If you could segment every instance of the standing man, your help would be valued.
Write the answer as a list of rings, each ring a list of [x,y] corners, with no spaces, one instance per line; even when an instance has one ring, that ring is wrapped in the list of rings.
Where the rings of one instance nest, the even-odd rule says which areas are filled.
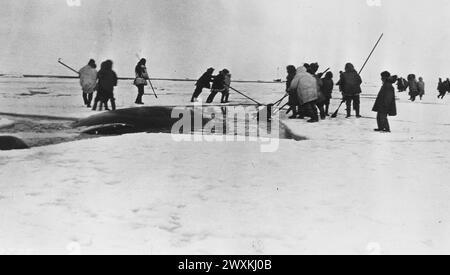
[[[391,78],[391,74],[386,71],[381,74],[382,87],[377,97],[373,110],[375,112],[377,112],[377,120],[378,128],[374,130],[377,132],[390,132],[390,126],[388,120],[388,116],[396,116],[397,112],[395,98],[395,90],[392,83],[395,83],[396,77]]]
[[[416,99],[416,98],[419,94],[419,85],[414,74],[410,74],[408,77],[408,83],[410,99],[413,103]]]
[[[148,86],[147,82],[149,79],[149,77],[146,66],[147,60],[143,57],[138,63],[135,68],[135,73],[136,77],[134,81],[134,85],[138,88],[138,93],[137,97],[135,101],[135,104],[142,105],[144,104],[142,100],[143,97],[145,93],[145,86]]]
[[[419,93],[420,100],[422,100],[422,99],[425,94],[425,83],[422,77],[419,77],[418,85]]]
[[[116,108],[114,93],[114,87],[116,87],[118,83],[118,79],[117,75],[113,70],[113,63],[110,59],[106,61],[101,64],[101,69],[98,74],[98,82],[99,80],[98,87],[97,96],[92,110],[96,110],[98,104],[100,101],[100,111],[103,103],[107,107],[107,102],[110,101],[113,112]]]
[[[198,80],[195,85],[197,87],[196,88],[193,95],[191,99],[191,102],[196,102],[198,99],[204,88],[210,89],[211,87],[211,83],[213,80],[213,74],[215,69],[213,68],[209,68]]]
[[[91,59],[88,64],[89,65],[84,66],[79,72],[80,80],[80,84],[82,88],[82,95],[84,102],[85,105],[89,108],[91,108],[92,98],[93,100],[93,94],[96,89],[97,81],[97,69],[96,71],[97,66],[95,60]]]
[[[361,88],[362,80],[360,76],[357,72],[354,67],[352,63],[347,63],[345,67],[345,72],[341,76],[340,83],[338,84],[342,85],[344,100],[346,101],[347,111],[347,118],[351,118],[351,113],[352,101],[353,103],[353,109],[355,110],[357,119],[361,117],[360,112],[360,95],[362,92]]]
[[[325,98],[325,100],[323,103],[325,106],[325,116],[329,116],[329,108],[330,102],[332,98],[332,94],[334,86],[333,77],[333,73],[331,72],[327,72],[325,76],[326,77],[322,79],[322,85],[321,89],[322,93]]]

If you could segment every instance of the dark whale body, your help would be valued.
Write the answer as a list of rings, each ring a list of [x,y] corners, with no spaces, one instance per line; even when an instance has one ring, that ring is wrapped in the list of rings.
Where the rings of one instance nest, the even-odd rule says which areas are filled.
[[[2,151],[9,150],[14,150],[25,149],[29,149],[29,147],[25,142],[18,138],[11,136],[0,136],[0,150],[4,150]]]

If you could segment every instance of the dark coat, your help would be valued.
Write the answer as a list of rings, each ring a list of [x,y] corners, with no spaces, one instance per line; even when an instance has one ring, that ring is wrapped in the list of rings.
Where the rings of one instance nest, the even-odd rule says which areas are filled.
[[[221,73],[214,77],[214,78],[212,86],[212,89],[221,90],[225,89],[225,76]]]
[[[344,96],[355,96],[361,94],[362,92],[361,88],[362,80],[360,76],[353,67],[352,65],[347,65],[345,69],[345,72],[341,75],[340,84],[342,87],[342,89]]]
[[[330,78],[325,78],[323,79],[322,80],[322,84],[321,88],[322,92],[326,99],[331,99],[332,97],[332,92],[334,87],[334,83],[332,79]]]
[[[289,74],[286,79],[286,90],[289,95],[289,99],[288,104],[290,106],[295,106],[299,105],[298,95],[297,95],[296,91],[291,91],[289,90],[292,82],[295,77],[295,74]]]
[[[138,64],[135,68],[135,71],[136,77],[147,79],[148,77],[147,69],[146,69],[145,65]]]
[[[206,88],[210,89],[211,87],[211,82],[213,81],[213,77],[211,73],[207,72],[206,72],[197,80],[196,85],[199,88]]]
[[[115,72],[111,70],[107,70],[103,71],[100,71],[98,74],[99,83],[98,81],[99,89],[104,91],[111,92],[113,91],[115,86],[117,86],[118,82],[118,78]]]
[[[446,84],[445,82],[439,82],[438,84],[438,88],[437,88],[440,93],[445,93],[447,90],[445,83]]]
[[[392,83],[388,82],[384,83],[378,95],[374,105],[373,110],[374,112],[383,113],[387,114],[391,116],[396,116],[397,114],[396,102],[395,97],[395,90],[392,84]]]
[[[115,85],[116,87],[118,83],[118,78],[116,74],[112,69],[113,64],[110,60],[103,62],[101,66],[101,70],[98,73],[98,92],[101,93],[112,93],[114,89]]]

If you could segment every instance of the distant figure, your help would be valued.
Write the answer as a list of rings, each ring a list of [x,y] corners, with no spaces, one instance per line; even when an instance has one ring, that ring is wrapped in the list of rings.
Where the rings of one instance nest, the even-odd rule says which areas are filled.
[[[135,68],[135,73],[136,77],[134,81],[134,85],[138,88],[138,94],[136,99],[135,104],[142,105],[144,104],[142,100],[143,96],[145,93],[145,86],[147,86],[148,85],[147,80],[149,80],[149,77],[146,66],[146,59],[142,58],[138,63]]]
[[[195,85],[197,87],[196,88],[193,95],[191,99],[191,102],[196,102],[198,99],[204,88],[210,89],[211,87],[211,83],[213,80],[213,78],[214,68],[209,68],[197,81]]]
[[[223,92],[222,91],[222,96],[221,103],[229,103],[229,96],[230,92],[231,80],[232,75],[229,73],[225,75],[225,88]]]
[[[296,75],[292,82],[289,90],[297,92],[299,102],[302,107],[307,114],[312,118],[307,122],[312,123],[318,122],[319,120],[316,104],[318,99],[317,88],[317,82],[316,78],[307,72],[307,67],[303,66],[297,69]]]
[[[410,74],[408,77],[408,83],[410,99],[413,103],[416,99],[416,98],[419,94],[419,88],[418,83],[414,74]]]
[[[224,69],[216,76],[214,78],[211,90],[211,93],[207,99],[207,102],[205,103],[212,103],[217,93],[222,93],[225,89],[225,76],[230,73],[229,72],[227,69]]]
[[[294,65],[290,65],[285,69],[287,70],[286,85],[286,92],[288,93],[289,97],[288,104],[293,113],[289,118],[289,119],[293,119],[297,118],[298,113],[298,109],[296,108],[300,105],[299,104],[298,96],[296,91],[290,91],[290,87],[292,82],[296,75],[297,71],[297,70]]]
[[[450,93],[450,80],[448,77],[444,83],[444,87],[446,88],[446,92]]]
[[[407,90],[408,84],[406,80],[404,78],[400,77],[401,78],[398,78],[397,82],[397,86],[398,92],[405,92]]]
[[[418,86],[420,100],[422,100],[422,99],[425,94],[425,83],[422,77],[419,77]]]
[[[89,108],[91,108],[91,104],[93,99],[93,95],[96,89],[97,83],[97,69],[96,71],[97,66],[95,60],[91,59],[88,64],[89,65],[84,66],[79,72],[80,80],[80,84],[82,88],[82,95],[84,102],[85,105]]]
[[[334,86],[333,77],[333,73],[331,72],[327,72],[325,76],[322,80],[322,85],[321,89],[322,93],[325,98],[324,102],[323,102],[325,109],[325,116],[329,116],[329,108],[330,102],[332,98],[332,94]]]
[[[445,84],[442,80],[442,78],[439,78],[438,86],[437,89],[439,93],[438,98],[439,100],[439,98],[443,99],[445,96],[447,92],[447,89]]]
[[[105,106],[106,110],[108,110],[107,105],[107,101],[111,101],[112,110],[116,109],[114,94],[114,88],[118,83],[118,78],[116,74],[113,70],[113,63],[111,60],[104,61],[101,66],[101,70],[98,73],[98,87],[97,96],[92,110],[96,110],[98,102],[100,102],[100,110],[102,110],[102,104],[106,105]]]
[[[361,117],[360,112],[360,95],[362,92],[361,88],[362,80],[352,64],[348,62],[345,67],[345,72],[341,76],[340,85],[342,85],[344,100],[346,101],[347,111],[347,118],[351,117],[351,113],[352,101],[353,103],[353,109],[355,110],[357,119]]]
[[[392,83],[395,83],[396,77],[391,78],[391,74],[386,71],[381,74],[382,87],[378,95],[373,108],[373,112],[377,112],[377,120],[378,128],[374,131],[381,132],[389,132],[391,131],[388,119],[388,115],[391,116],[396,116],[397,114],[396,104],[395,97],[395,90]]]

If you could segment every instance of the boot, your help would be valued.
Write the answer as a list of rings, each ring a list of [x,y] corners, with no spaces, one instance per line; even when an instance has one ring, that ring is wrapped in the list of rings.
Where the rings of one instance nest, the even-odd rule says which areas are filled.
[[[116,104],[114,99],[111,99],[111,107],[114,112],[116,109]]]
[[[309,123],[315,123],[319,122],[319,120],[315,118],[313,118],[307,121]]]
[[[92,110],[95,111],[96,111],[98,103],[97,99],[96,101],[95,99]]]
[[[356,117],[359,118],[363,117],[360,115],[360,110],[359,106],[355,108],[356,113]]]

